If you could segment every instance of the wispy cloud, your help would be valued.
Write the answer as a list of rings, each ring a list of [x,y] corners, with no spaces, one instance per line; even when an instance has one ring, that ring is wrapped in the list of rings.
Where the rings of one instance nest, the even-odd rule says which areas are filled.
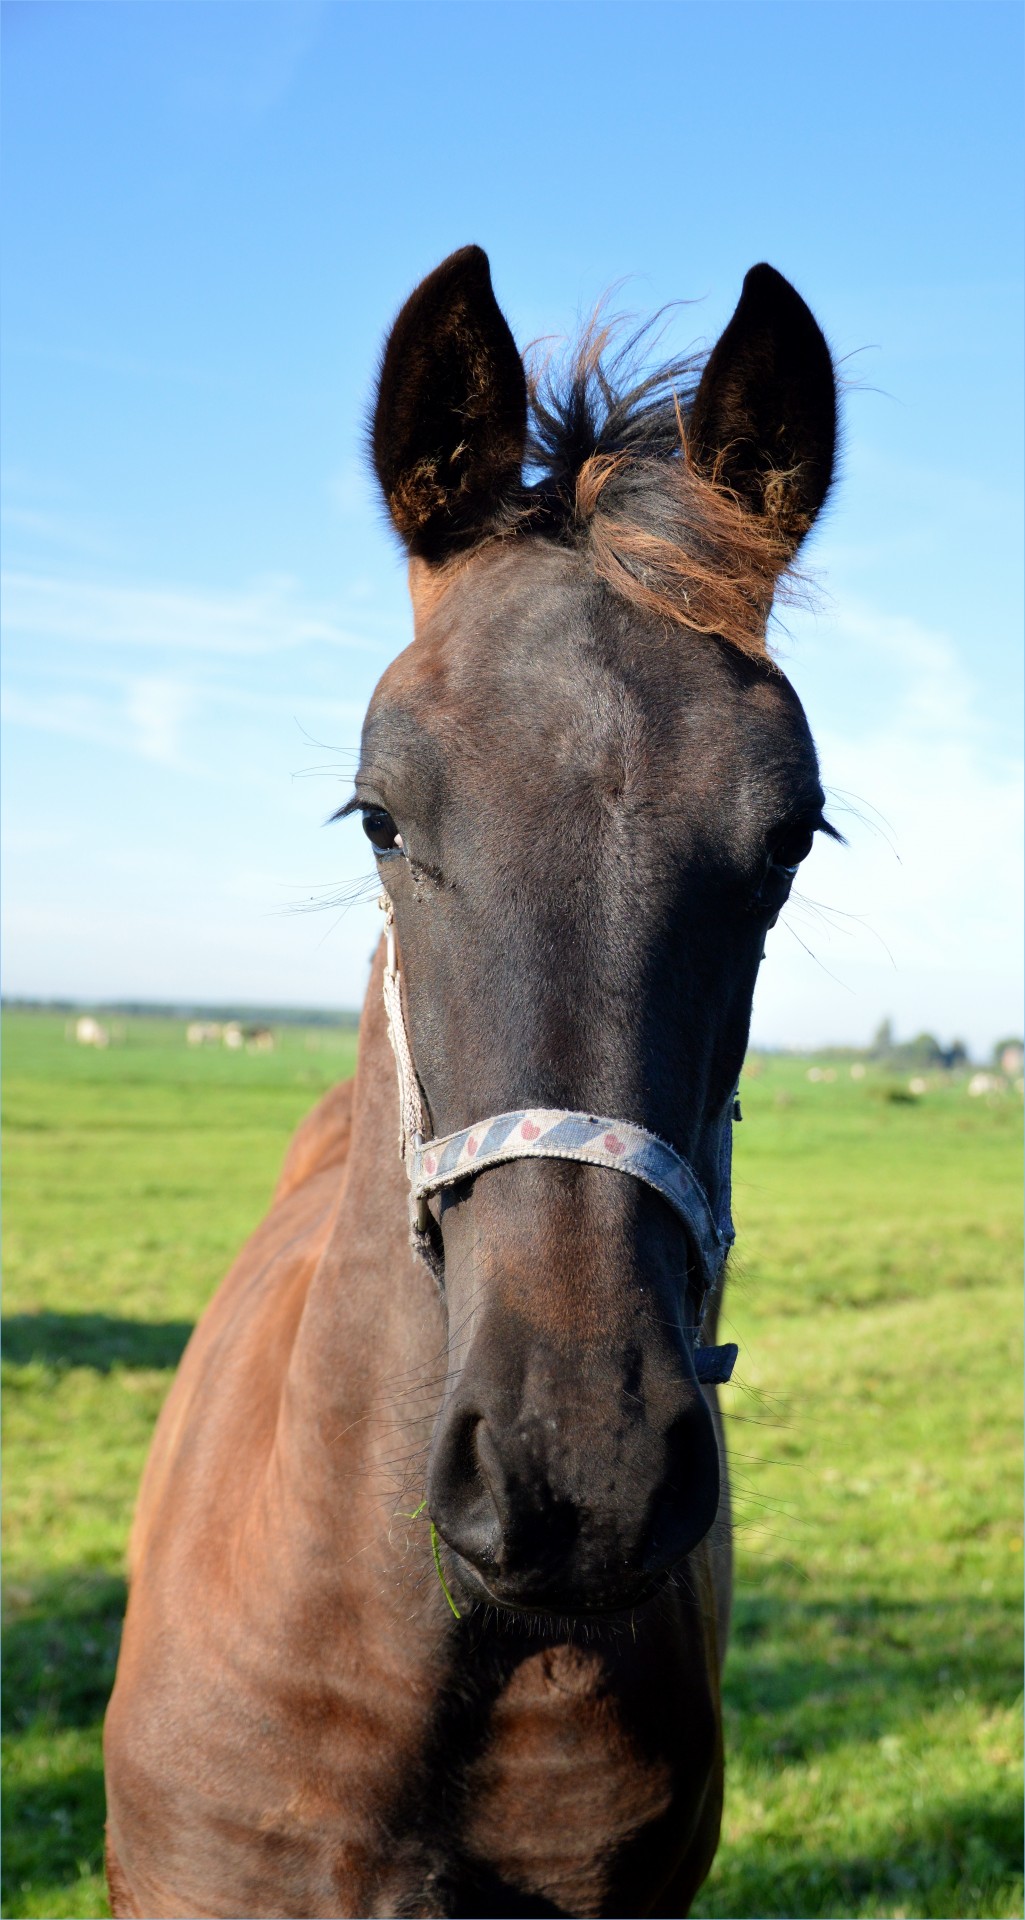
[[[856,659],[870,653],[878,689],[878,710],[890,725],[898,723],[902,733],[920,737],[983,737],[987,720],[978,707],[978,690],[951,636],[909,617],[893,615],[847,600],[832,623],[837,640]]]
[[[292,713],[282,695],[210,679],[200,671],[193,676],[130,673],[84,665],[69,687],[67,673],[52,663],[36,663],[30,681],[5,686],[0,706],[5,727],[20,727],[135,756],[216,783],[237,778],[233,755],[225,751],[226,738],[234,738],[243,756],[255,737],[265,738],[268,724],[294,755],[293,777],[320,775],[335,780],[348,774],[363,714],[362,705],[297,690]],[[221,745],[213,762],[207,751],[212,727]]]
[[[0,845],[6,858],[36,858],[64,852],[73,845],[74,836],[66,827],[38,826],[28,823],[13,822],[5,818],[0,835]]]
[[[193,708],[192,690],[185,685],[156,676],[140,676],[125,683],[119,697],[100,697],[85,690],[65,691],[43,698],[13,687],[4,690],[1,713],[6,727],[19,726],[76,740],[110,751],[127,751],[153,763],[186,771],[181,731]]]
[[[192,705],[191,691],[181,683],[156,677],[138,679],[130,689],[127,704],[127,716],[134,731],[137,750],[144,758],[166,765],[181,764],[181,732]]]
[[[60,565],[59,555],[71,566],[111,566],[118,558],[117,542],[98,516],[94,503],[86,505],[68,488],[22,466],[6,464],[0,474],[0,527],[5,555],[30,570],[38,565],[52,572]]]
[[[977,687],[951,637],[907,618],[896,619],[861,605],[838,612],[830,637],[862,661],[874,690],[871,713],[859,716],[833,714],[816,728],[824,780],[838,797],[829,812],[849,832],[850,848],[818,850],[806,881],[809,892],[829,897],[858,918],[841,923],[843,938],[832,942],[828,964],[860,922],[867,938],[857,941],[859,961],[871,957],[873,941],[884,943],[899,971],[1012,970],[1021,944],[1022,763],[1019,756],[997,750],[994,719],[981,708]],[[829,940],[821,924],[811,940],[817,951]]]
[[[381,650],[375,642],[345,626],[330,609],[305,602],[292,580],[274,578],[235,592],[212,593],[160,587],[109,585],[24,571],[5,571],[0,578],[0,602],[6,634],[87,647],[153,648],[227,655],[267,655],[283,649],[319,644],[377,652]]]
[[[75,555],[80,563],[83,557],[93,561],[111,558],[111,543],[102,539],[85,527],[79,519],[44,509],[28,506],[9,505],[5,503],[0,514],[5,538],[18,538],[23,547],[31,545],[36,548],[53,549]]]

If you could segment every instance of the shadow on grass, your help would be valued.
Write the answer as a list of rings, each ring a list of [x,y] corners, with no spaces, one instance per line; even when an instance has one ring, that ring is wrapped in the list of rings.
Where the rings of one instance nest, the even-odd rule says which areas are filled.
[[[728,1718],[748,1747],[765,1745],[775,1757],[803,1759],[853,1740],[875,1740],[941,1707],[960,1689],[991,1709],[1008,1705],[1020,1690],[1020,1621],[1017,1611],[993,1597],[969,1607],[963,1596],[947,1603],[881,1600],[871,1596],[810,1603],[741,1596],[736,1605],[725,1675],[724,1700]]]
[[[103,1770],[97,1730],[95,1762],[63,1768],[42,1779],[12,1779],[9,1766],[2,1795],[3,1817],[3,1914],[12,1916],[40,1911],[39,1896],[64,1892],[64,1899],[53,1903],[62,1912],[68,1912],[67,1898],[86,1876],[103,1873],[104,1829],[106,1809]]]
[[[67,1313],[42,1312],[8,1315],[3,1322],[2,1358],[15,1365],[38,1363],[65,1368],[82,1365],[106,1373],[116,1366],[162,1369],[176,1368],[193,1327],[189,1321],[146,1322],[99,1313]]]
[[[113,1682],[126,1595],[123,1579],[87,1571],[41,1582],[24,1594],[12,1583],[7,1590],[7,1606],[14,1614],[3,1633],[4,1786],[3,1791],[3,1914],[79,1911],[82,1879],[102,1872],[105,1807],[100,1728]],[[40,1899],[56,1903],[42,1908]]]
[[[25,1597],[10,1585],[6,1597],[13,1616],[3,1628],[3,1728],[8,1735],[41,1725],[51,1730],[88,1727],[101,1720],[112,1687],[126,1600],[126,1583],[121,1577],[86,1572],[37,1584]]]
[[[769,1778],[846,1749],[863,1784],[873,1749],[889,1746],[895,1764],[906,1746],[916,1766],[915,1748],[930,1717],[955,1700],[973,1700],[988,1709],[1009,1707],[1020,1687],[1020,1636],[1017,1612],[996,1600],[902,1601],[847,1593],[830,1600],[796,1601],[765,1593],[738,1596],[724,1686],[726,1755]],[[992,1794],[943,1798],[937,1793],[919,1815],[897,1820],[879,1782],[879,1832],[846,1847],[815,1833],[813,1820],[800,1835],[772,1825],[724,1847],[696,1908],[701,1915],[819,1916],[829,1914],[945,1916],[1019,1913],[1015,1892],[1021,1869],[1021,1807],[1017,1794],[994,1777]]]
[[[942,1800],[916,1820],[888,1823],[881,1809],[879,1843],[848,1849],[786,1843],[776,1832],[723,1847],[695,1906],[701,1916],[753,1916],[808,1920],[837,1912],[939,1916],[1020,1912],[1013,1895],[1021,1867],[1021,1802],[1011,1793]]]

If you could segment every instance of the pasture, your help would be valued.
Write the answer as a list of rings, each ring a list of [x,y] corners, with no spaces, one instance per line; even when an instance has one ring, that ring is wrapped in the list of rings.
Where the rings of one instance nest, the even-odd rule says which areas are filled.
[[[735,1206],[739,1238],[721,1336],[741,1343],[735,1382],[726,1392],[736,1492],[738,1595],[726,1679],[727,1805],[722,1850],[694,1911],[702,1915],[1008,1916],[1021,1914],[1020,1098],[1013,1090],[968,1098],[965,1078],[930,1077],[920,1098],[878,1071],[809,1082],[807,1060],[760,1056],[748,1063],[737,1143]],[[280,1028],[273,1053],[186,1048],[183,1021],[132,1019],[106,1051],[72,1045],[57,1015],[5,1014],[5,1517],[4,1914],[103,1915],[101,1719],[112,1679],[123,1599],[122,1557],[134,1493],[154,1420],[191,1326],[244,1236],[264,1211],[291,1128],[328,1084],[352,1070],[356,1036],[332,1029]]]

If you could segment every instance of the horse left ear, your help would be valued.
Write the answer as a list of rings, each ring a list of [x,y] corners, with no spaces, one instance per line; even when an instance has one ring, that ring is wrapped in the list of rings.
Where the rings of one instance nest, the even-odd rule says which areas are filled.
[[[766,263],[747,272],[737,309],[706,364],[687,421],[688,446],[697,467],[735,492],[751,510],[776,521],[783,544],[793,553],[809,530],[824,501],[833,476],[837,428],[836,390],[832,360],[824,337],[808,307],[787,280]]]
[[[416,288],[397,318],[384,350],[372,431],[373,460],[391,517],[411,556],[437,563],[480,539],[501,522],[520,493],[527,421],[527,388],[521,356],[493,293],[487,256],[480,247],[468,246],[451,255]]]

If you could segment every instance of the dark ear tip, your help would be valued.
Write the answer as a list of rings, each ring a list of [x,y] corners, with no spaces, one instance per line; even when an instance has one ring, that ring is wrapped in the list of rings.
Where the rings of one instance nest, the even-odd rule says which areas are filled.
[[[477,244],[469,244],[453,252],[440,263],[427,278],[434,285],[450,285],[460,282],[491,289],[490,261],[486,251]]]
[[[446,256],[416,287],[399,316],[395,326],[400,327],[415,313],[418,325],[422,325],[424,316],[444,308],[454,301],[477,303],[488,309],[496,307],[488,255],[480,246],[471,243]]]
[[[778,310],[787,308],[808,311],[806,304],[792,284],[776,269],[765,261],[751,267],[745,276],[741,297],[744,302],[761,308]]]
[[[763,261],[753,265],[745,275],[744,284],[745,289],[751,285],[780,283],[784,285],[788,285],[783,276],[768,262]]]

